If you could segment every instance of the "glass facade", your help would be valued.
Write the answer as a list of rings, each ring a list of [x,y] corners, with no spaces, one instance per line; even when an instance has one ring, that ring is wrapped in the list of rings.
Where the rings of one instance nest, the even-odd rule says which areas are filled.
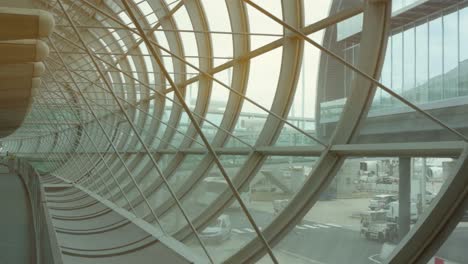
[[[381,78],[382,83],[415,104],[426,104],[430,110],[432,103],[465,96],[467,88],[465,79],[468,60],[463,54],[465,52],[463,39],[465,39],[468,28],[467,19],[468,8],[464,4],[456,7],[441,11],[397,29],[393,29],[388,42],[388,46]],[[387,110],[397,107],[397,103],[379,90],[374,98],[373,111]],[[358,50],[359,45],[346,49],[345,56],[349,58],[358,58],[355,54]],[[349,87],[349,77],[345,82],[345,87]]]

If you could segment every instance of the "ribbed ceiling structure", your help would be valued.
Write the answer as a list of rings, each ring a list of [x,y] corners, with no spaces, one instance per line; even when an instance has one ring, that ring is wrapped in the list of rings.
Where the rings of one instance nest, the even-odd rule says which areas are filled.
[[[13,135],[2,139],[3,150],[29,160],[42,174],[56,177],[119,207],[186,245],[208,262],[246,263],[286,261],[275,247],[291,237],[295,227],[311,209],[349,159],[362,157],[457,157],[453,170],[433,202],[388,258],[391,263],[422,263],[430,259],[461,216],[468,185],[465,175],[468,155],[467,136],[379,81],[390,31],[391,1],[365,1],[338,5],[339,1],[286,0],[278,1],[228,0],[192,0],[182,1],[160,0],[37,0],[36,6],[53,14],[55,21],[55,32],[45,40],[50,49],[40,89],[34,97],[31,110],[23,124]],[[376,90],[384,91],[394,100],[451,137],[450,141],[398,140],[381,143],[360,141],[360,131],[365,127]],[[294,178],[295,167],[301,166],[299,187],[289,191],[288,206],[261,220],[247,195],[252,185],[280,168],[281,163]],[[332,74],[323,68],[331,61],[354,73],[350,91],[333,130],[315,130],[321,112],[317,93],[332,88],[322,76]],[[207,244],[201,236],[202,230],[231,210],[237,210],[254,235],[220,248]],[[338,24],[357,15],[362,16],[362,31],[352,40],[360,45],[361,52],[353,62],[329,47],[324,38],[336,30]]]

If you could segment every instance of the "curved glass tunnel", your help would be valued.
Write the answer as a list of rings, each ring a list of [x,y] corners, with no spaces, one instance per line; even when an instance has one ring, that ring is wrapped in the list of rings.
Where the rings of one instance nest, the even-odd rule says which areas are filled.
[[[0,131],[6,131],[0,145],[4,175],[20,176],[33,204],[41,204],[41,210],[33,210],[35,257],[47,263],[155,263],[284,263],[468,263],[468,254],[462,245],[468,240],[466,206],[468,155],[468,50],[468,1],[398,0],[391,1],[351,0],[201,0],[193,1],[151,0],[23,0],[16,3],[0,0],[0,20],[28,9],[53,19],[51,32],[32,35],[48,47],[48,56],[32,61],[41,64],[42,73],[28,72],[28,80],[40,77],[39,85],[29,82],[21,105],[9,104],[7,99],[0,99]],[[11,61],[0,60],[1,97],[7,93],[11,78],[19,76]],[[0,54],[5,41],[15,38],[0,27]],[[14,116],[17,127],[5,125]]]

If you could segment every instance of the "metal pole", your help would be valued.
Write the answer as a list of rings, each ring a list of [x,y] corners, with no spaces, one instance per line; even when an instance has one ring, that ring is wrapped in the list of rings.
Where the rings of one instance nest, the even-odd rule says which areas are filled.
[[[408,233],[410,229],[411,219],[411,164],[411,158],[407,157],[400,157],[399,160],[399,202],[398,223],[398,229],[399,239],[401,239]]]
[[[423,209],[426,204],[426,186],[427,168],[427,160],[424,156],[422,159],[422,172],[420,180],[420,189],[422,209]]]

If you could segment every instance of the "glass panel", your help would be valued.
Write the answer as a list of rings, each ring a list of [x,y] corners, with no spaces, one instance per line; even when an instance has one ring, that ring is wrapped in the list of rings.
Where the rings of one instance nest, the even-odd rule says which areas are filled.
[[[415,81],[415,69],[416,65],[415,48],[415,31],[414,27],[404,31],[403,34],[404,47],[403,48],[403,91],[402,95],[409,99],[413,101],[416,97],[414,93]]]
[[[253,33],[250,37],[251,44],[251,50],[254,50],[263,46],[283,36],[283,27],[265,15],[249,5],[247,5],[247,10],[249,22],[250,32]],[[282,19],[282,10],[281,1],[275,0],[273,1],[255,1],[259,5],[266,10],[276,16],[280,19]],[[258,34],[268,34],[266,35],[256,35]]]
[[[330,13],[331,6],[332,2],[331,0],[321,0],[319,1],[305,1],[303,2],[303,6],[304,10],[314,10],[314,12],[304,12],[305,21],[305,25],[308,25],[314,23],[327,17]]]
[[[460,96],[468,96],[468,49],[462,48],[468,41],[468,7],[463,7],[459,12],[459,48],[460,46],[459,68],[460,72],[459,73],[460,80],[459,87],[460,88],[459,92]]]
[[[219,127],[223,118],[231,115],[226,113],[226,108],[227,104],[230,93],[230,91],[225,87],[216,82],[213,82],[212,87],[212,92],[208,107],[208,111],[206,115],[206,120],[210,122],[203,121],[202,130],[209,141],[211,141],[217,133],[226,133],[219,130],[218,126]],[[231,76],[232,68],[228,68],[228,69],[220,72],[214,75],[214,78],[225,84],[229,86],[231,83]],[[197,139],[202,143],[201,137],[197,134]]]
[[[217,32],[216,34],[211,34],[212,41],[213,47],[214,61],[214,65],[215,67],[226,62],[231,58],[233,53],[232,50],[233,49],[232,44],[232,35],[228,34],[222,34],[218,32],[230,32],[232,31],[230,25],[229,15],[224,1],[211,1],[203,0],[203,5],[205,8],[208,19],[209,29],[213,32]]]
[[[392,1],[392,12],[394,12],[401,9],[403,6],[404,0],[394,0],[396,1]]]
[[[468,235],[466,231],[468,227],[468,208],[459,223],[433,257],[431,261],[436,264],[466,263],[468,260],[468,253],[465,246],[468,239]]]
[[[318,69],[316,97],[317,97],[316,114],[316,133],[319,140],[326,143],[334,133],[337,121],[341,118],[344,107],[351,92],[351,88],[355,78],[355,73],[333,58],[323,53],[320,56],[320,65],[324,66]],[[343,50],[337,47],[333,47],[340,50],[335,53],[356,67],[359,59],[360,45],[353,41],[345,44],[350,46]]]
[[[189,31],[187,32],[180,32],[180,37],[181,35],[185,56],[193,57],[191,56],[197,57],[198,53],[196,39],[196,35],[192,31],[194,30],[189,16],[185,6],[182,6],[173,16],[177,24],[178,29],[182,31]]]
[[[203,241],[209,253],[214,260],[214,263],[222,263],[224,259],[225,259],[240,249],[240,245],[245,241],[248,241],[249,237],[254,236],[252,232],[240,239],[236,235],[234,226],[235,226],[240,222],[248,222],[244,215],[240,215],[235,218],[228,214],[221,214],[213,220],[211,220],[203,230],[200,230],[198,234]],[[200,256],[203,256],[203,252],[195,237],[192,236],[184,241],[185,246],[186,245]],[[233,208],[240,208],[239,202],[234,201],[231,206]]]
[[[444,65],[443,63],[444,71],[444,79],[443,77],[444,85],[444,98],[450,98],[458,96],[458,50],[459,50],[457,41],[458,35],[458,16],[457,12],[451,12],[443,17],[444,33],[444,41],[443,45],[444,49]]]
[[[425,24],[420,25],[415,28],[416,40],[416,45],[415,53],[417,60],[415,77],[416,81],[415,93],[415,101],[423,103],[428,101],[428,67],[429,63],[428,61],[429,57],[428,38],[428,23],[423,23]]]
[[[433,101],[438,100],[442,98],[443,82],[442,76],[443,66],[443,41],[442,20],[440,17],[429,22],[429,46],[431,47],[429,61],[429,91],[428,96],[429,101]]]
[[[296,89],[295,90],[294,100],[289,111],[287,121],[307,133],[307,135],[288,124],[285,124],[279,137],[275,143],[276,146],[294,146],[315,145],[319,144],[312,137],[317,139],[316,131],[315,112],[317,108],[317,104],[318,82],[320,78],[319,73],[319,69],[321,57],[321,51],[310,45],[305,45],[304,50],[301,70]],[[309,35],[313,40],[322,43],[325,31],[323,30],[310,35]],[[341,110],[336,110],[335,114],[340,111]]]
[[[392,87],[392,63],[391,65],[392,60],[392,56],[391,49],[392,51],[391,41],[389,41],[387,45],[384,64],[382,69],[381,78],[381,82],[388,87]],[[378,89],[375,94],[373,103],[370,111],[381,109],[390,108],[392,107],[392,98],[386,93],[382,92],[382,90]],[[378,97],[378,99],[375,98]]]
[[[262,229],[266,227],[280,211],[286,207],[289,201],[298,191],[314,166],[317,159],[316,157],[271,156],[267,158],[258,171],[253,176],[247,187],[241,191],[241,196],[248,209],[258,226]],[[216,253],[222,259],[224,259],[232,254],[242,246],[255,237],[254,231],[237,202],[233,202],[229,207],[224,209],[222,215],[227,215],[231,219],[232,229],[232,235],[230,245],[235,245],[235,247],[229,246],[225,247],[221,245],[217,248]],[[243,175],[237,175],[238,178]]]
[[[402,93],[403,77],[403,33],[398,33],[393,35],[391,39],[392,43],[392,84],[391,89],[400,95]]]
[[[376,157],[371,158],[357,157],[349,157],[345,161],[325,192],[321,194],[320,198],[302,220],[274,249],[275,255],[279,258],[290,263],[378,263],[382,262],[381,253],[392,249],[413,225],[417,221],[420,214],[427,209],[446,179],[446,175],[450,173],[449,164],[453,164],[456,160],[444,158],[416,158]],[[403,193],[399,192],[399,183],[411,186]],[[401,205],[405,217],[399,215]],[[402,201],[407,201],[407,206],[403,207]],[[406,231],[399,234],[402,229]],[[422,176],[424,171],[427,176]]]
[[[281,63],[282,48],[278,48],[251,60],[250,72],[246,96],[264,108],[270,109],[277,88]],[[234,133],[238,137],[247,143],[252,145],[257,141],[258,135],[263,128],[265,122],[268,115],[268,113],[249,101],[244,100]],[[228,146],[240,146],[245,147],[246,144],[238,143],[236,139],[231,136]]]
[[[202,155],[187,155],[184,160],[179,160],[184,157],[178,156],[174,156],[178,159],[172,159],[163,172],[171,187],[175,192],[185,182],[192,173],[193,170],[197,165],[203,157]],[[153,187],[149,195],[149,199],[151,199],[151,204],[156,208],[160,207],[163,204],[172,199],[165,184],[163,182],[158,173],[155,170],[156,180],[158,183],[158,185]]]
[[[399,61],[402,55],[400,48],[400,33],[395,33],[391,38],[383,67],[381,81],[409,101],[438,119],[448,126],[466,135],[466,131],[461,124],[465,122],[463,114],[466,110],[466,100],[456,96],[463,89],[462,76],[458,74],[464,69],[461,63],[457,63],[459,52],[457,31],[459,26],[456,11],[450,10],[442,17],[433,17],[429,19],[419,21],[415,27],[411,26],[403,31],[403,65]],[[368,142],[394,142],[456,140],[461,139],[410,108],[378,88],[369,114],[361,134],[366,134]],[[403,89],[401,94],[400,89],[400,66],[403,66]],[[410,130],[411,126],[418,130],[418,137]],[[391,134],[399,130],[400,136]],[[365,142],[364,136],[360,138],[360,142]],[[418,123],[418,128],[413,126]],[[382,122],[379,126],[377,122]]]
[[[192,165],[192,173],[189,177],[200,177],[197,183],[196,183],[188,189],[182,185],[179,190],[181,196],[182,204],[190,219],[192,220],[205,215],[207,210],[216,200],[222,192],[227,190],[227,185],[217,166],[213,165],[205,172],[206,166],[206,162],[201,162],[198,166]],[[233,226],[236,221],[246,221],[245,217],[241,214],[234,216],[230,215],[231,210],[238,211],[240,207],[235,201],[229,208],[229,211],[220,215],[206,225],[199,233],[216,263],[219,263],[226,256],[233,253],[239,249],[237,242],[231,239],[235,235],[232,231]],[[246,157],[242,156],[222,155],[220,159],[229,176],[234,177],[244,162]],[[171,230],[175,231],[184,226],[185,222],[181,220],[182,216],[178,212],[174,204],[170,208],[166,208],[165,212],[162,218],[166,223],[172,223]],[[182,242],[203,256],[202,249],[193,235]],[[250,199],[250,194],[246,192],[240,193],[246,200]],[[208,157],[204,157],[206,161]]]

